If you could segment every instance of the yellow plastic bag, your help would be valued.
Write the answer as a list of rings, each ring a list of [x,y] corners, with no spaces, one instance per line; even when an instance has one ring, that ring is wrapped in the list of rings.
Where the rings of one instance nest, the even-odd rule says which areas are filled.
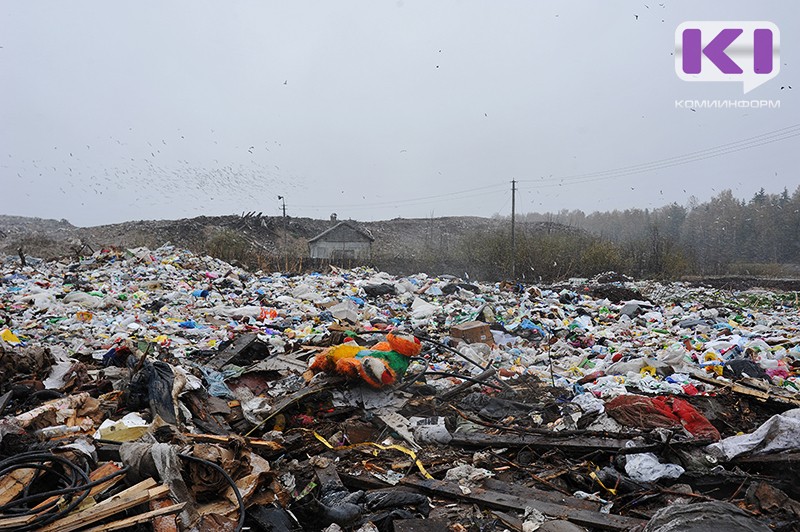
[[[21,343],[21,341],[11,330],[6,328],[0,333],[0,337],[4,341],[8,343],[16,345]]]

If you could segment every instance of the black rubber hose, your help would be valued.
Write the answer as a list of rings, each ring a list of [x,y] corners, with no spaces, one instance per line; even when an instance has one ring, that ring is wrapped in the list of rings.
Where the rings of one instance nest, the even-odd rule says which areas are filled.
[[[62,457],[48,453],[26,453],[7,459],[0,463],[0,477],[11,471],[21,469],[44,469],[53,474],[60,477],[66,481],[69,486],[76,487],[76,472],[83,476],[87,482],[89,477],[77,465]],[[35,496],[15,500],[0,506],[0,512],[9,507],[14,507],[18,506],[22,503],[41,498],[46,498],[52,495],[57,494],[55,490],[50,492],[44,492]],[[67,467],[67,469],[72,471],[72,478],[68,478],[51,466],[44,465],[42,462],[57,462]]]
[[[33,452],[26,452],[0,462],[0,470],[4,472],[22,469],[32,469],[43,470],[56,475],[65,480],[68,486],[59,490],[54,490],[20,498],[0,506],[0,511],[12,510],[14,514],[23,515],[40,514],[36,519],[26,525],[15,529],[19,532],[35,530],[68,514],[88,497],[92,485],[105,481],[124,472],[119,471],[107,478],[91,482],[86,472],[76,464],[63,457],[51,453]],[[41,514],[41,511],[53,507],[55,503],[49,504],[35,511],[24,507],[25,503],[49,497],[72,494],[77,492],[81,492],[79,496],[74,498],[66,507],[52,514]],[[70,473],[69,478],[50,465],[44,464],[55,462],[65,467]]]
[[[123,474],[127,473],[129,467],[124,467],[118,471],[94,481],[89,482],[81,485],[73,485],[70,487],[41,493],[23,498],[17,499],[0,507],[0,511],[4,511],[6,507],[14,503],[14,506],[24,503],[31,502],[38,499],[66,495],[84,490],[88,490],[96,486]],[[31,468],[26,464],[21,464],[20,469],[26,469]]]
[[[0,511],[21,515],[39,514],[31,523],[15,529],[19,532],[32,531],[57,520],[68,514],[85,500],[89,495],[91,488],[126,472],[127,467],[95,481],[91,481],[85,471],[77,464],[61,456],[45,452],[26,452],[7,459],[0,462],[0,474],[21,469],[33,469],[46,472],[61,478],[67,486],[61,489],[44,492],[19,498],[0,506]],[[67,506],[54,513],[41,513],[55,506],[58,501],[54,501],[35,510],[24,507],[27,503],[55,496],[70,495],[81,493],[73,498]],[[53,466],[54,462],[64,466],[68,473],[64,474]],[[26,486],[26,493],[30,486]],[[40,477],[37,472],[36,478]]]
[[[210,461],[186,454],[179,454],[178,456],[182,458],[209,466],[220,472],[225,480],[229,483],[236,497],[239,508],[239,517],[237,525],[236,532],[240,532],[243,531],[246,514],[244,501],[238,488],[231,476],[219,465]]]

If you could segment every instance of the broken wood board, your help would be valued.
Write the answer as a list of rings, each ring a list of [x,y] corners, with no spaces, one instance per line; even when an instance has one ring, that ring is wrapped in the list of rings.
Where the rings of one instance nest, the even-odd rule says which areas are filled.
[[[800,400],[786,395],[788,392],[782,389],[771,386],[765,383],[758,383],[757,388],[751,378],[751,386],[741,384],[734,382],[712,378],[698,371],[694,371],[690,373],[691,377],[706,383],[729,389],[735,393],[755,398],[762,401],[770,401],[800,407]]]
[[[308,369],[308,364],[292,356],[277,354],[279,355],[273,355],[252,365],[247,368],[247,372],[260,371],[295,372],[301,374]]]
[[[333,463],[324,468],[315,467],[314,472],[320,484],[325,490],[329,490],[334,487],[344,490],[344,486],[338,474],[335,464]]]
[[[119,472],[122,468],[114,463],[108,462],[91,472],[88,479],[92,482],[99,480],[112,474]],[[124,480],[125,476],[124,474],[119,474],[91,488],[90,491],[89,496],[94,496],[102,493],[109,488]]]
[[[0,506],[10,502],[17,497],[34,478],[39,470],[31,468],[14,469],[0,480]]]
[[[457,395],[463,391],[479,384],[480,383],[475,381],[485,381],[495,376],[496,372],[495,368],[489,367],[480,374],[476,376],[471,380],[466,380],[452,388],[441,394],[440,400],[446,401]]]
[[[186,502],[176,504],[172,504],[137,515],[109,523],[96,526],[85,531],[86,532],[109,532],[117,530],[121,530],[137,524],[146,522],[161,516],[170,515],[178,513],[185,507]]]
[[[600,507],[599,503],[573,497],[567,496],[557,492],[546,491],[517,484],[506,483],[492,478],[488,478],[483,481],[483,488],[515,496],[526,499],[533,499],[556,504],[567,505],[573,508],[594,511],[599,511]]]
[[[400,482],[405,485],[414,487],[430,494],[468,502],[489,508],[503,510],[512,510],[524,512],[527,507],[533,508],[548,516],[568,520],[579,525],[609,530],[629,530],[636,526],[644,525],[648,521],[640,519],[574,508],[570,505],[559,504],[507,494],[478,487],[470,488],[470,492],[465,495],[457,483],[437,480],[424,480],[413,477],[406,477]]]
[[[205,432],[224,436],[230,433],[231,429],[221,416],[231,413],[227,403],[212,396],[203,397],[196,391],[182,395],[184,402],[192,414],[194,424]],[[220,402],[228,411],[217,417],[212,410],[211,404],[212,400]]]
[[[94,482],[99,480],[123,469],[112,462],[107,462],[90,473],[89,478],[90,482]],[[97,495],[102,493],[124,479],[125,475],[120,474],[91,488],[87,500],[92,498]],[[52,496],[34,507],[34,511],[42,508],[59,499],[59,496]]]
[[[230,437],[206,434],[200,434],[182,433],[185,438],[198,442],[225,444],[235,441],[241,441],[242,437]],[[246,442],[253,448],[257,449],[273,451],[284,451],[284,446],[275,441],[266,440],[254,438],[245,437]]]
[[[756,456],[752,456],[736,457],[730,461],[739,464],[784,464],[788,465],[793,464],[800,464],[800,452],[792,451]]]
[[[214,369],[219,370],[228,363],[258,340],[258,335],[254,333],[243,334],[234,339],[232,343],[216,354],[207,361],[206,365]]]
[[[524,522],[520,519],[498,510],[492,510],[492,514],[496,516],[504,525],[510,528],[516,532],[523,532]]]
[[[154,479],[147,479],[92,507],[83,511],[69,515],[51,523],[40,529],[41,532],[70,532],[77,530],[121,512],[149,501],[169,494],[169,488],[165,486],[156,486]]]
[[[35,514],[20,516],[12,517],[5,517],[0,514],[0,530],[16,530],[31,523],[39,517]]]

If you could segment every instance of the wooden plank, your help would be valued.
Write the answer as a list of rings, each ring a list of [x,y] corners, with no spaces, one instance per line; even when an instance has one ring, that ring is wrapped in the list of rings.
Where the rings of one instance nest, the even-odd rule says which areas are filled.
[[[152,478],[148,478],[124,490],[117,494],[102,502],[103,504],[108,502],[116,498],[125,496],[136,493],[140,491],[148,490],[157,487],[158,483]]]
[[[557,448],[563,451],[572,451],[584,453],[595,451],[604,451],[622,454],[648,452],[659,449],[660,444],[648,444],[631,447],[625,447],[626,439],[622,439],[584,436],[565,438],[540,434],[461,434],[455,433],[450,441],[449,446],[457,446],[495,448],[513,448],[526,447],[549,450]]]
[[[245,350],[258,340],[258,335],[254,333],[249,333],[241,335],[234,339],[232,343],[209,359],[205,364],[214,369],[218,370],[227,364],[243,351]]]
[[[575,464],[555,470],[547,470],[539,474],[539,477],[544,480],[549,481],[559,477],[570,472],[587,467],[590,463],[584,460],[583,462]]]
[[[494,515],[503,522],[503,524],[512,529],[516,532],[522,532],[524,524],[522,520],[503,512],[496,510],[492,510],[492,514]]]
[[[235,439],[230,437],[206,434],[201,434],[183,433],[183,436],[197,442],[214,443],[225,444],[229,443]],[[245,440],[255,449],[260,449],[274,451],[283,451],[284,447],[280,443],[273,441],[246,437]]]
[[[96,469],[89,474],[89,480],[93,482],[120,470],[122,468],[111,462],[109,462]],[[119,475],[90,489],[89,497],[87,499],[102,493],[106,490],[124,479],[126,475]],[[58,496],[53,496],[42,502],[34,507],[34,510],[39,509],[58,499]]]
[[[480,374],[473,378],[475,380],[466,380],[460,384],[443,393],[440,398],[442,401],[446,401],[467,389],[480,383],[474,381],[485,381],[495,376],[496,372],[495,368],[489,367]]]
[[[756,456],[747,456],[734,458],[730,461],[739,464],[782,464],[789,465],[795,463],[800,463],[800,452],[793,451]]]
[[[800,407],[800,400],[782,396],[735,383],[730,383],[729,388],[736,393],[750,396],[767,401],[771,401],[783,404],[791,405],[796,407]]]
[[[107,532],[124,529],[134,525],[148,521],[157,517],[179,513],[185,507],[186,502],[176,504],[171,504],[162,508],[150,511],[124,519],[101,525],[86,530],[85,532]]]
[[[211,413],[208,403],[208,400],[195,391],[184,395],[183,398],[184,402],[192,413],[194,424],[200,428],[205,432],[224,436],[231,433],[231,428],[219,418]],[[228,414],[231,408],[227,408]]]
[[[482,487],[488,490],[504,493],[527,499],[534,499],[557,504],[569,505],[570,507],[593,511],[599,511],[600,507],[599,503],[594,502],[574,497],[570,497],[557,492],[547,491],[521,485],[507,483],[492,478],[488,478],[483,481]]]
[[[152,499],[164,496],[170,492],[168,486],[145,487],[156,483],[152,479],[148,479],[88,509],[78,513],[73,513],[68,516],[51,523],[40,530],[42,532],[71,532],[79,529],[146,502]]]
[[[91,472],[89,476],[90,481],[95,481],[110,475],[123,469],[112,462],[108,462]],[[102,483],[97,485],[90,489],[90,496],[95,496],[104,492],[124,479],[126,475],[120,474]]]
[[[329,490],[334,487],[344,489],[344,485],[338,475],[336,467],[334,463],[332,463],[324,468],[314,468],[315,474],[320,484],[325,490]]]
[[[0,530],[15,530],[19,528],[29,524],[33,522],[38,516],[34,514],[29,515],[12,517],[4,517],[0,516]]]
[[[76,529],[71,527],[81,528],[96,521],[103,519],[148,501],[150,492],[155,489],[169,494],[169,489],[165,486],[160,486],[153,488],[147,488],[149,481],[144,481],[102,502],[84,510],[77,510],[42,529],[43,531],[56,530],[65,532]]]
[[[524,511],[526,507],[531,507],[548,516],[568,520],[579,525],[610,530],[629,530],[634,527],[644,525],[647,521],[640,519],[573,508],[570,506],[519,497],[481,488],[470,488],[470,493],[464,494],[458,484],[439,480],[425,480],[412,477],[405,477],[400,483],[420,489],[428,493],[477,504],[491,509]]]
[[[763,389],[752,387],[725,380],[712,378],[698,371],[692,371],[690,374],[691,377],[706,383],[721,387],[727,388],[736,393],[755,398],[762,401],[770,401],[800,407],[800,400],[782,395],[778,395],[778,393],[786,393],[786,391],[780,388],[774,388],[776,393],[772,393]]]
[[[20,468],[12,471],[0,480],[0,506],[10,502],[17,497],[34,478],[38,470],[30,468]]]

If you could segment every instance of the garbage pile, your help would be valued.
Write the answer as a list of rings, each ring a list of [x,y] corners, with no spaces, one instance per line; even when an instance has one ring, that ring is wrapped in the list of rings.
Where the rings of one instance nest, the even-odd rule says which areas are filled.
[[[246,271],[219,260],[166,246],[156,249],[102,250],[78,262],[37,262],[22,268],[10,257],[0,263],[0,530],[255,530],[451,531],[696,530],[796,530],[800,514],[800,484],[796,482],[800,452],[800,318],[797,294],[752,290],[741,292],[633,280],[611,273],[548,287],[421,275],[398,277],[364,268],[298,275]]]

